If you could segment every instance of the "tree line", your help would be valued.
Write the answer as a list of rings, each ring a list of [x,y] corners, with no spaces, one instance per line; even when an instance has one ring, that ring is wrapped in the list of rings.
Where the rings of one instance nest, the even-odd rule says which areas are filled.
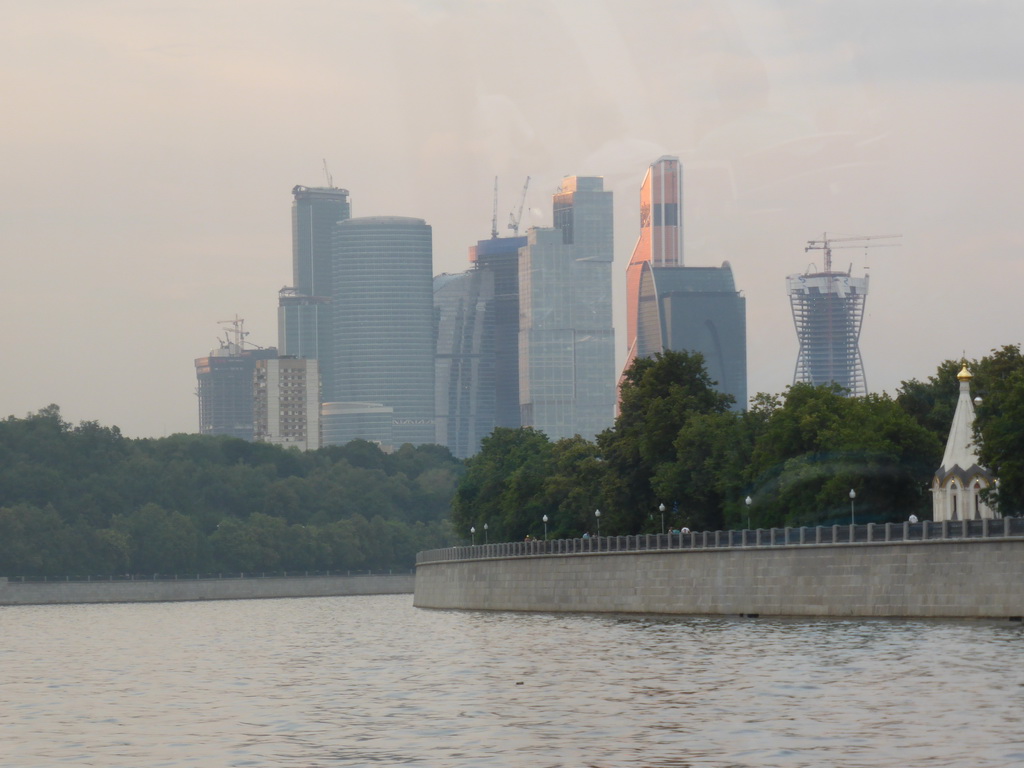
[[[925,520],[931,517],[930,481],[940,462],[959,394],[957,375],[964,361],[947,360],[926,381],[903,381],[894,398],[884,394],[852,398],[838,386],[792,385],[781,395],[757,394],[746,411],[732,411],[732,397],[716,392],[699,354],[668,352],[635,361],[624,377],[616,423],[591,442],[577,437],[553,442],[533,429],[496,429],[483,443],[481,451],[470,459],[451,505],[455,532],[465,541],[475,527],[477,542],[486,523],[491,541],[543,536],[545,515],[550,537],[577,537],[585,532],[618,535],[685,527],[698,530],[849,523],[851,515],[849,490],[855,490],[856,522],[903,521],[912,513]],[[991,496],[1003,515],[1018,515],[1024,503],[1024,361],[1019,346],[1006,346],[967,364],[974,375],[971,392],[981,396],[976,422],[981,462],[999,474],[1000,486]]]
[[[390,455],[365,440],[308,452],[230,438],[179,434],[159,439],[129,439],[113,428],[86,421],[74,427],[62,418],[58,406],[52,405],[26,417],[0,420],[0,575],[37,577],[113,574],[378,570],[411,569],[417,550],[450,544],[449,505],[464,465],[440,446],[404,446]]]
[[[895,395],[848,396],[837,387],[795,384],[780,395],[757,394],[744,412],[733,411],[731,398],[716,391],[699,354],[667,352],[635,361],[625,375],[615,424],[591,442],[578,437],[553,442],[534,429],[495,429],[475,456],[461,463],[440,445],[404,446],[389,455],[365,440],[308,452],[230,438],[180,434],[160,439],[126,439],[117,428],[90,422],[70,425],[54,404],[26,417],[0,420],[0,575],[33,577],[116,574],[373,570],[409,569],[417,551],[475,540],[505,541],[544,535],[544,515],[551,538],[597,533],[599,508],[601,534],[634,534],[684,526],[697,530],[848,523],[850,489],[855,489],[857,522],[880,522],[931,517],[930,481],[941,459],[958,396],[961,361],[946,360],[925,381],[904,381]],[[1018,514],[1024,504],[1024,359],[1018,346],[1006,346],[969,363],[973,393],[982,396],[976,419],[981,461],[1001,478],[993,500],[1004,515]]]

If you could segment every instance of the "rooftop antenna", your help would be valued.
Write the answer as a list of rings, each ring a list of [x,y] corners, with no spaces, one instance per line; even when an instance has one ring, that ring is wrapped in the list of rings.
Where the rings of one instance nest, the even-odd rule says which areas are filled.
[[[493,203],[492,212],[492,223],[491,238],[494,239],[498,238],[497,223],[498,186],[498,178],[496,175],[494,183]]]
[[[328,188],[334,188],[333,182],[333,178],[329,170],[328,165],[325,158],[323,161],[323,168]]]

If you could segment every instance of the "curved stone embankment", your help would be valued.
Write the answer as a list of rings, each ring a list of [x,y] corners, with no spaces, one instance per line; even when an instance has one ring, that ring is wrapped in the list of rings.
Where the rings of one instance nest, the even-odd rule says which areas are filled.
[[[414,576],[410,574],[339,576],[157,580],[64,582],[21,582],[0,578],[0,605],[19,605],[217,600],[389,594],[408,594],[413,592]]]
[[[594,552],[426,561],[417,564],[414,605],[425,608],[565,612],[723,615],[1020,619],[1024,614],[1024,538],[1011,538],[820,544],[669,550]]]

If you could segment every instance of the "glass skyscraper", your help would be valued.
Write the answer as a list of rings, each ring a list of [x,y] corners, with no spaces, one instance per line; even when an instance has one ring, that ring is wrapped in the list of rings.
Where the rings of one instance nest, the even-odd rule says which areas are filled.
[[[436,367],[436,442],[449,448],[456,457],[465,458],[478,452],[482,439],[493,431],[495,422],[494,273],[477,268],[458,274],[444,274],[434,277],[434,302],[437,332]]]
[[[746,409],[747,400],[745,304],[745,298],[736,289],[730,263],[724,262],[721,267],[657,267],[645,265],[639,285],[638,349],[643,357],[665,350],[682,350],[702,353],[709,378],[716,383],[716,389],[735,398],[734,410]]]
[[[698,352],[703,355],[708,373],[721,392],[733,395],[736,409],[745,409],[747,401],[745,298],[736,290],[731,267],[727,261],[720,267],[686,267],[683,258],[683,169],[677,157],[663,156],[650,165],[642,184],[640,198],[640,234],[627,270],[627,357],[623,373],[639,357],[648,357],[665,350]]]
[[[627,355],[625,369],[631,365],[636,356],[649,356],[653,351],[638,352],[637,343],[641,276],[645,266],[674,267],[683,265],[682,177],[683,170],[678,157],[664,156],[651,164],[643,181],[640,194],[640,234],[627,270]]]
[[[544,432],[552,441],[578,435],[590,440],[613,423],[615,402],[614,337],[612,322],[611,264],[613,259],[612,192],[603,190],[603,180],[598,177],[568,177],[553,198],[554,228],[532,228],[519,256],[519,290],[520,312],[519,346],[521,423]]]
[[[333,403],[360,403],[362,408],[374,404],[393,409],[392,436],[394,445],[434,443],[435,439],[435,339],[432,276],[432,230],[422,219],[382,216],[344,220],[335,227],[333,241],[333,284],[332,301],[334,357],[330,391]],[[369,433],[379,434],[379,408],[364,430],[357,412],[348,410],[348,427],[332,433],[331,442],[346,442],[354,438],[375,439]],[[327,390],[327,372],[322,373]],[[325,444],[328,439],[325,417]]]
[[[279,347],[282,355],[318,359],[325,400],[333,399],[332,387],[334,378],[332,303],[331,298],[333,289],[332,244],[333,230],[336,224],[351,217],[349,191],[333,187],[317,188],[298,185],[293,188],[292,223],[293,258],[293,285],[281,291],[279,302]]]
[[[493,325],[494,369],[494,427],[518,428],[521,424],[519,389],[519,251],[527,242],[527,236],[495,237],[479,241],[470,250],[470,259],[482,273],[490,274],[493,285],[493,308],[491,312]]]

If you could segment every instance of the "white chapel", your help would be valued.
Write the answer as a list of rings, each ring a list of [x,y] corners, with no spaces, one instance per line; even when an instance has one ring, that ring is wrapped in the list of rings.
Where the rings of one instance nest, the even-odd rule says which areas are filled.
[[[959,397],[941,465],[932,479],[933,521],[953,521],[977,519],[992,519],[1000,517],[980,496],[980,491],[997,483],[993,475],[985,468],[979,465],[973,432],[975,413],[970,391],[970,383],[973,377],[965,363],[957,378],[960,383]]]

